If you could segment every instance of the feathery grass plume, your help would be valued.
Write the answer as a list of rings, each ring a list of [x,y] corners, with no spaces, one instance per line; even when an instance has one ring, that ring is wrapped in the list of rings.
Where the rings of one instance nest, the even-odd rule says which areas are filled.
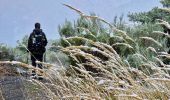
[[[111,27],[112,28],[114,28],[114,26],[108,22],[101,18],[97,16],[91,16],[87,15],[79,10],[79,9],[73,7],[67,4],[62,4],[65,6],[75,11],[82,17],[93,19],[97,19],[105,23]]]
[[[93,19],[97,19],[105,23],[110,26],[111,29],[114,29],[112,30],[120,34],[121,36],[122,34],[123,39],[124,37],[126,41],[131,44],[131,43],[134,44],[135,44],[135,41],[126,34],[127,33],[114,27],[113,25],[106,21],[104,19],[97,16],[93,16],[85,15],[84,13],[77,9],[69,5],[65,4],[62,5],[64,5],[75,11],[81,16],[87,18]]]
[[[135,52],[133,47],[130,45],[126,43],[114,43],[116,44],[112,44],[112,47],[116,50],[118,54],[125,57]]]
[[[77,12],[78,14],[83,15],[84,15],[81,11],[69,5],[65,4],[62,5],[66,6],[71,9]]]
[[[116,43],[111,46],[124,46],[128,48],[133,50],[133,47],[130,45],[126,43]]]
[[[55,66],[55,65],[48,63],[37,61],[36,62],[37,64],[41,64],[45,66],[46,67],[50,67]]]
[[[157,50],[156,52],[155,48],[151,47],[149,47],[145,49],[151,53],[156,54],[157,54]]]
[[[169,74],[163,70],[167,70],[169,69],[168,65],[160,69],[155,61],[150,61],[147,57],[139,53],[131,55],[134,57],[134,62],[140,61],[143,64],[139,64],[138,68],[133,68],[129,61],[126,63],[130,63],[127,65],[122,61],[127,58],[121,58],[111,46],[105,43],[96,42],[86,38],[80,37],[69,37],[62,40],[67,40],[66,43],[69,44],[60,50],[64,52],[69,56],[70,56],[71,60],[75,59],[75,64],[71,65],[65,69],[54,66],[51,64],[41,63],[48,66],[50,66],[47,71],[44,72],[48,75],[46,77],[51,80],[47,84],[37,80],[32,80],[34,83],[39,85],[45,92],[48,97],[53,100],[60,99],[90,99],[88,100],[94,99],[99,100],[110,99],[138,99],[136,100],[147,99],[151,100],[160,99],[167,100],[166,96],[167,97],[170,93],[170,89],[168,84],[169,80],[167,81]],[[76,40],[84,41],[84,44],[77,45],[75,42]],[[132,44],[125,42],[127,48],[133,49]],[[164,79],[166,80],[154,80],[150,81],[146,79],[154,79],[152,78]],[[85,17],[90,18],[98,18],[89,16],[84,15]],[[144,70],[138,70],[141,65]],[[146,69],[150,73],[146,75]],[[150,49],[154,52],[153,48],[147,48]],[[83,12],[76,10],[81,14]]]
[[[165,65],[162,60],[156,57],[153,57],[153,59],[157,64],[158,62],[158,67],[165,67]]]
[[[115,95],[113,96],[118,97],[119,100],[122,96],[122,100],[124,98],[131,100],[129,99],[138,100],[144,100],[141,98],[136,94],[129,95],[125,94],[118,94],[120,95]]]
[[[111,55],[113,54],[111,53],[115,53],[113,55],[117,55],[118,54],[114,51],[116,50],[111,49],[111,47],[106,46],[108,45],[103,45],[99,42],[95,42],[86,38],[80,37],[79,37],[75,36],[77,37],[72,37],[66,38],[68,41],[73,40],[73,41],[77,39],[84,41],[86,41],[86,44],[92,45],[98,49],[92,48],[90,48],[94,51],[95,51],[99,49],[99,50],[104,51],[109,54]],[[109,48],[110,49],[105,49],[107,48]],[[102,52],[100,53],[105,53],[103,52]],[[110,50],[111,50],[111,51],[110,52]],[[107,55],[107,54],[106,53],[106,55]],[[106,48],[105,48],[105,47],[106,47]]]
[[[96,39],[96,37],[93,33],[92,35],[92,31],[91,33],[90,30],[86,28],[82,27],[77,27],[77,29],[83,29],[85,31],[91,36],[95,39]]]
[[[125,31],[117,29],[115,29],[115,31],[118,35],[123,37],[127,42],[131,44],[131,43],[135,44],[135,41],[130,37],[129,37]]]
[[[141,54],[137,53],[132,55],[135,56],[142,59],[142,60],[147,61],[147,60],[148,59]]]
[[[170,79],[165,78],[161,79],[163,78],[148,78],[144,80],[147,81],[157,81],[166,82],[170,82]]]
[[[158,23],[156,24],[161,25],[162,25],[169,29],[170,29],[170,24],[167,22],[163,20],[159,19],[157,19]]]
[[[136,68],[131,68],[133,67],[129,68],[128,67],[129,73],[130,71],[131,77],[135,80],[139,80],[137,81],[142,80],[143,80],[149,77],[148,76],[148,75],[143,72],[143,70],[139,70]]]
[[[153,65],[148,63],[146,63],[141,65],[140,64],[139,69],[142,70],[145,74],[150,75],[154,73],[154,69],[155,69],[157,68]]]
[[[117,53],[112,47],[113,46],[108,45],[104,43],[100,43],[100,42],[98,43],[102,45],[103,47],[104,45],[104,49],[105,48],[111,52],[111,54],[112,52],[115,57],[116,55],[116,58],[120,59],[118,54]]]
[[[71,63],[69,67],[64,68],[56,67],[55,65],[47,63],[37,62],[42,64],[48,68],[49,69],[45,71],[46,75],[45,79],[46,78],[51,80],[46,83],[36,80],[32,80],[32,82],[41,87],[45,92],[48,97],[53,100],[62,99],[86,99],[93,100],[91,99],[99,100],[103,100],[107,99],[110,100],[114,99],[129,100],[133,99],[141,100],[145,99],[152,100],[160,99],[164,100],[168,100],[170,96],[170,88],[169,84],[170,80],[170,76],[168,72],[170,70],[170,66],[163,63],[159,58],[155,57],[155,55],[150,58],[145,54],[146,50],[159,54],[154,47],[150,47],[137,51],[139,53],[130,54],[126,57],[120,57],[112,46],[105,43],[97,42],[83,37],[79,37],[75,36],[75,37],[62,38],[65,44],[60,50],[70,57],[71,61],[73,60],[74,63]],[[123,45],[123,46],[132,50],[136,48],[129,42],[127,42],[128,36],[125,31],[118,30],[109,23],[102,19],[96,16],[89,16],[84,14],[83,12],[68,5],[64,4],[66,6],[72,9],[78,13],[83,17],[93,19],[97,19],[109,25],[112,30],[117,31],[119,35],[114,37],[122,37],[117,39],[123,39],[124,43],[114,43],[113,45],[118,47]],[[153,42],[158,45],[156,40],[146,37],[140,37],[142,39]],[[129,38],[130,42],[134,42],[133,38]],[[82,29],[90,33],[88,29]],[[76,43],[76,41],[81,41],[81,43]],[[13,62],[14,65],[19,63]],[[163,55],[164,56],[168,56],[170,60],[169,55]],[[136,66],[132,65],[136,62]],[[27,64],[26,67],[30,68]],[[157,55],[159,57],[162,55]],[[23,63],[19,65],[24,65]],[[13,63],[9,62],[5,62],[8,63]],[[62,66],[62,64],[59,65]],[[147,53],[151,52],[146,52]]]
[[[124,38],[120,36],[113,36],[109,38],[109,44],[111,45],[118,42],[120,43],[125,42]]]
[[[170,9],[168,8],[159,8],[159,9],[167,12],[170,13]]]
[[[158,57],[160,57],[164,58],[165,56],[166,59],[170,59],[170,54],[165,54],[167,55],[158,55]]]
[[[33,69],[39,71],[43,73],[44,71],[43,70],[39,68],[35,68],[34,66],[26,64],[21,62],[15,61],[0,61],[0,64],[6,64],[19,65],[21,67],[28,69]]]
[[[81,41],[85,43],[83,44],[93,44],[94,42],[95,41],[82,37],[74,36],[76,37],[72,37],[64,38],[68,41],[73,41],[80,40]],[[82,42],[81,45],[83,45]]]
[[[71,43],[66,40],[65,38],[61,38],[61,45],[64,47],[71,46]]]
[[[161,44],[157,41],[154,39],[150,37],[138,37],[143,40],[147,40],[152,42],[157,45],[157,46],[162,47],[162,44]]]
[[[90,54],[89,56],[89,54],[79,50],[79,52],[75,51],[77,52],[73,51],[71,51],[76,58],[78,59],[80,56],[84,58],[88,61],[92,62],[93,64],[90,66],[95,69],[92,70],[97,69],[99,70],[97,71],[101,71],[107,73],[109,73],[107,74],[111,76],[109,76],[111,79],[112,75],[112,74],[106,70],[102,68],[102,64],[100,64],[100,60],[99,59],[95,57]],[[98,50],[98,52],[100,52],[102,54],[108,57],[110,55],[104,54],[103,54],[104,53]],[[77,47],[75,46],[73,47],[66,47],[68,48],[72,48],[72,49]],[[78,48],[82,47],[80,48],[85,48],[82,46],[77,46]],[[79,61],[80,64],[81,60],[81,58]],[[99,67],[94,67],[97,66]]]
[[[152,33],[161,35],[162,36],[167,36],[165,37],[170,38],[170,36],[166,33],[159,31],[153,31]]]

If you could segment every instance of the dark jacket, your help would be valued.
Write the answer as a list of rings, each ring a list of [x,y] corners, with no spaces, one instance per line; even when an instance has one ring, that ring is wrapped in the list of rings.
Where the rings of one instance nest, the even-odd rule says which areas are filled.
[[[45,33],[41,30],[43,29],[34,29],[32,33],[30,35],[28,41],[28,46],[27,47],[30,52],[34,54],[42,54],[46,51],[45,47],[47,44],[48,43],[47,40]],[[34,43],[34,39],[36,35],[39,35],[40,33],[42,37],[41,40],[41,45],[39,47],[35,47]]]

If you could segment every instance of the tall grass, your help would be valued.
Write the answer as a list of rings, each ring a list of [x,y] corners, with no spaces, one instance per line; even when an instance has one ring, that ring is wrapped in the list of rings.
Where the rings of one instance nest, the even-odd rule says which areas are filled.
[[[149,31],[145,30],[146,26],[143,31],[142,28],[138,28],[136,32],[140,32],[144,34],[137,34],[133,31],[127,31],[133,33],[127,33],[126,30],[122,30],[118,29],[108,22],[101,18],[97,16],[93,16],[87,15],[79,10],[71,6],[64,4],[66,6],[79,13],[81,17],[83,17],[88,20],[96,19],[108,25],[108,29],[112,32],[109,33],[114,33],[113,36],[108,35],[108,39],[115,41],[102,42],[97,39],[97,35],[92,33],[89,28],[79,27],[75,27],[84,30],[91,35],[96,38],[95,40],[81,36],[63,37],[61,41],[63,46],[60,51],[68,56],[70,63],[67,67],[63,67],[63,64],[53,64],[38,62],[47,67],[42,70],[45,79],[49,80],[49,82],[43,82],[35,80],[31,81],[35,84],[38,85],[45,91],[47,96],[49,100],[55,100],[59,99],[66,100],[80,100],[84,99],[91,100],[143,100],[155,100],[157,99],[162,100],[166,100],[170,99],[170,71],[170,66],[164,63],[165,57],[168,62],[170,59],[169,54],[164,54],[161,52],[166,52],[164,48],[165,43],[161,40],[160,36],[156,37],[152,34],[157,34],[162,35],[162,31],[154,30],[155,26],[150,24],[151,29]],[[0,62],[1,63],[5,63],[20,64],[20,66],[26,66],[31,69],[34,68],[20,63],[12,62]],[[57,58],[58,62],[64,62],[59,60]],[[113,40],[116,38],[118,40]],[[41,71],[39,69],[36,71]]]

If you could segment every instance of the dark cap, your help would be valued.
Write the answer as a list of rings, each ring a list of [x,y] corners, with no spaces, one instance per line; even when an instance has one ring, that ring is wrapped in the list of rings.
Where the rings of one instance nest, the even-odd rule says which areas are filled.
[[[41,29],[40,28],[40,23],[35,23],[35,28]]]

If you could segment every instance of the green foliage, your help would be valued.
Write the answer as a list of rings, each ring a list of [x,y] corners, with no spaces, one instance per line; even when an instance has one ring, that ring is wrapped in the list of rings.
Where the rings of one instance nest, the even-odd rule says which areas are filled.
[[[28,43],[28,37],[29,39],[28,35],[25,35],[21,41],[17,41],[18,45],[17,43],[16,49],[17,49],[23,52],[23,53],[28,51],[27,50],[26,48]]]
[[[155,23],[156,19],[162,19],[167,21],[170,22],[170,14],[166,12],[161,10],[157,7],[156,7],[151,10],[147,12],[134,13],[130,13],[128,16],[130,21],[142,23],[142,24],[147,23]],[[168,7],[169,9],[170,5],[170,1],[168,0],[161,0],[160,2],[163,6],[163,7],[167,8]]]
[[[63,26],[59,26],[58,29],[61,37],[64,36],[66,37],[75,36],[75,32],[71,22],[70,22],[66,20],[64,25]]]
[[[17,45],[14,49],[15,55],[15,60],[23,62],[28,63],[28,60],[29,56],[27,52],[27,49],[28,37],[29,39],[28,35],[26,35],[20,40],[22,41],[17,41],[18,44]]]
[[[160,2],[162,3],[163,7],[165,7],[169,8],[170,6],[170,1],[168,0],[161,0]]]
[[[14,60],[14,53],[15,55],[13,48],[9,47],[8,46],[4,44],[0,44],[0,60]]]
[[[79,17],[81,18],[77,19],[76,23],[74,23],[74,25],[70,22],[66,21],[64,25],[63,26],[59,26],[59,32],[61,37],[67,37],[65,38],[75,36],[85,37],[94,41],[99,41],[107,43],[108,41],[109,34],[108,34],[103,26],[99,20],[95,19],[87,19],[83,17]],[[61,38],[61,43],[64,47],[69,45],[67,41],[66,41]],[[95,14],[90,14],[93,16],[95,16]],[[75,42],[78,43],[80,42]]]
[[[113,24],[117,29],[124,30],[125,28],[129,28],[127,27],[126,27],[125,23],[126,25],[126,23],[123,18],[124,18],[124,17],[123,13],[120,17],[116,16],[114,17]]]
[[[130,21],[131,21],[144,24],[147,23],[155,23],[156,21],[156,19],[159,19],[168,20],[169,22],[170,18],[169,14],[170,16],[170,14],[166,12],[161,10],[157,7],[154,8],[150,11],[146,12],[134,13],[130,13],[128,16]]]

